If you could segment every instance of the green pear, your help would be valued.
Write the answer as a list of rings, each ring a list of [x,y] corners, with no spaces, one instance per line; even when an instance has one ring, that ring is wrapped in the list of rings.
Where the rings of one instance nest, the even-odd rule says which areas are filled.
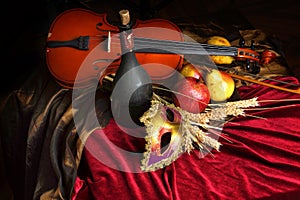
[[[206,76],[206,84],[210,93],[211,100],[214,101],[224,101],[230,98],[232,95],[234,91],[235,87],[235,83],[233,79],[230,75],[225,72],[217,70],[218,69],[212,69]]]

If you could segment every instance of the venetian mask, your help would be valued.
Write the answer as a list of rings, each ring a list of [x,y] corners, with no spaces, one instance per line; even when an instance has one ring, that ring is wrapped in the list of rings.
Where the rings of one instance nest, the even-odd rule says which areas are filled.
[[[162,104],[156,104],[147,115],[141,120],[146,124],[146,130],[148,134],[146,138],[147,144],[146,148],[147,152],[144,154],[145,158],[143,161],[143,166],[145,171],[162,167],[178,158],[183,151],[181,147],[184,142],[185,138],[183,137],[181,129],[182,116],[178,111],[173,108],[168,107]]]
[[[178,158],[181,154],[186,152],[189,153],[196,148],[201,151],[205,151],[211,153],[212,148],[219,151],[221,144],[218,140],[220,134],[209,129],[217,129],[220,127],[209,125],[211,120],[224,120],[224,117],[230,115],[235,116],[242,115],[244,111],[244,107],[258,106],[256,99],[253,99],[226,103],[220,106],[198,114],[190,113],[178,107],[176,107],[172,104],[166,104],[156,99],[152,100],[151,106],[147,112],[140,118],[140,121],[145,124],[146,128],[147,136],[145,137],[146,141],[146,151],[144,152],[144,156],[141,163],[141,169],[146,172],[159,169],[169,165]]]

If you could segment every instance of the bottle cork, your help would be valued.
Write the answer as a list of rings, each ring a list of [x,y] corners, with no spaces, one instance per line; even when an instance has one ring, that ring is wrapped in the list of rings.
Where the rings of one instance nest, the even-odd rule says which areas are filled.
[[[125,26],[129,24],[130,20],[130,18],[129,11],[124,9],[122,10],[120,10],[119,13],[121,20],[121,24]]]

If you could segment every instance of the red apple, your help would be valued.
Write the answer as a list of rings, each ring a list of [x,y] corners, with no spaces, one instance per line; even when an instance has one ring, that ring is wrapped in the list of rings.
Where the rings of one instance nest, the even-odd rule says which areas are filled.
[[[181,68],[179,72],[185,77],[193,77],[200,80],[201,81],[203,81],[203,76],[200,70],[192,64],[191,63],[187,63],[189,64],[186,64]]]
[[[195,113],[199,113],[205,110],[205,109],[210,101],[210,95],[209,91],[207,87],[204,83],[193,77],[186,77],[175,84],[174,89],[175,90],[173,98],[174,104],[179,107],[189,112]]]

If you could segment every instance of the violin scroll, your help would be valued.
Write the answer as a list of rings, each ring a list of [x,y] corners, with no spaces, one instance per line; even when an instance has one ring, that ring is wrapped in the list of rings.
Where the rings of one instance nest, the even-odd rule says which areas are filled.
[[[273,61],[277,56],[277,54],[271,50],[267,49],[266,49],[261,53],[261,57],[260,61],[261,63],[266,65]]]
[[[253,74],[258,74],[260,71],[260,65],[267,65],[271,62],[276,58],[279,56],[273,51],[269,49],[266,49],[259,53],[255,51],[254,41],[252,39],[251,43],[250,48],[245,48],[245,41],[242,37],[239,42],[240,48],[238,48],[238,53],[237,58],[240,59],[246,59],[246,63],[245,70]]]

